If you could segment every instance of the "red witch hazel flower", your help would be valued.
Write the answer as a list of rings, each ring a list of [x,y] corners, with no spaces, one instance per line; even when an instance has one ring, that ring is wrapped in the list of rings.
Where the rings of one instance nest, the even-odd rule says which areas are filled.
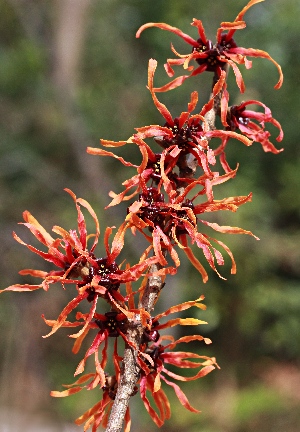
[[[171,151],[170,146],[175,146],[173,153],[175,158],[181,151],[185,154],[190,153],[198,148],[207,147],[207,141],[212,138],[223,138],[227,136],[238,139],[245,143],[246,145],[250,145],[250,141],[238,134],[227,133],[229,131],[211,130],[208,129],[204,115],[212,108],[214,97],[216,97],[223,88],[225,75],[222,75],[222,83],[214,86],[212,97],[208,103],[202,108],[199,114],[191,114],[196,107],[198,100],[198,94],[196,91],[191,94],[191,99],[186,112],[182,112],[179,117],[173,118],[166,106],[158,100],[154,86],[154,76],[157,65],[156,59],[150,59],[148,69],[148,86],[154,103],[159,112],[164,118],[166,122],[164,127],[155,125],[136,128],[139,137],[143,138],[156,137],[163,137],[157,141],[162,147],[167,148]]]
[[[147,181],[152,181],[152,183],[162,185],[170,198],[175,195],[179,185],[189,182],[194,173],[186,163],[186,156],[190,154],[196,159],[198,165],[202,168],[205,178],[211,179],[220,174],[212,172],[210,166],[216,163],[213,150],[209,148],[208,141],[212,138],[219,138],[223,141],[229,138],[237,139],[247,146],[251,145],[251,140],[233,131],[213,130],[208,130],[204,116],[211,108],[215,97],[221,90],[223,86],[224,76],[222,82],[214,86],[212,98],[202,109],[199,114],[191,114],[196,107],[198,100],[198,92],[192,92],[187,111],[181,113],[179,117],[173,118],[166,106],[159,101],[154,91],[153,79],[157,64],[156,60],[150,58],[148,70],[148,86],[155,105],[165,120],[165,126],[153,125],[136,128],[137,133],[128,140],[117,142],[101,140],[101,144],[105,147],[112,147],[117,148],[125,145],[136,144],[139,148],[143,158],[141,163],[138,167],[109,151],[102,149],[88,147],[87,151],[89,154],[114,157],[119,160],[126,166],[131,166],[137,168],[137,174],[123,183],[125,190],[118,194],[110,191],[110,195],[113,199],[109,206],[115,205],[132,198],[141,191],[145,190]],[[164,149],[162,153],[154,153],[144,140],[152,137]],[[175,166],[179,167],[181,178],[174,172]]]
[[[244,14],[255,4],[265,0],[251,0],[241,11],[233,22],[222,22],[217,32],[217,41],[215,45],[206,36],[202,22],[194,17],[192,25],[198,29],[199,37],[197,41],[177,28],[164,23],[148,23],[140,27],[136,35],[138,38],[145,29],[155,27],[172,32],[180,37],[192,47],[191,54],[181,55],[172,47],[172,51],[179,59],[168,59],[165,67],[166,71],[171,78],[174,74],[173,65],[182,65],[186,70],[191,71],[190,75],[180,76],[161,88],[156,88],[155,91],[165,91],[170,90],[182,84],[185,79],[202,73],[205,71],[213,71],[217,77],[221,77],[222,72],[228,64],[233,70],[239,90],[243,93],[245,89],[245,85],[240,71],[237,65],[244,64],[247,69],[251,68],[252,62],[248,60],[246,56],[266,58],[275,64],[279,73],[279,79],[275,87],[277,89],[281,87],[283,80],[281,68],[278,64],[267,52],[258,49],[238,47],[233,37],[237,30],[245,28],[246,24],[243,20]],[[199,65],[196,69],[188,64],[194,59]]]
[[[161,385],[161,380],[173,388],[178,399],[183,406],[191,412],[197,413],[200,411],[191,406],[186,396],[178,384],[173,382],[174,379],[183,382],[187,382],[204,377],[218,366],[215,359],[192,352],[180,351],[173,352],[174,348],[179,344],[200,341],[210,344],[211,340],[200,335],[186,336],[182,337],[175,341],[172,336],[160,336],[159,331],[163,329],[172,327],[178,325],[193,325],[206,324],[206,322],[193,318],[181,318],[169,319],[165,324],[160,324],[159,320],[171,314],[186,310],[192,307],[196,307],[204,310],[207,308],[201,303],[205,296],[201,296],[200,298],[194,301],[189,301],[172,307],[157,316],[151,320],[151,327],[144,332],[144,343],[141,347],[147,359],[139,357],[139,362],[141,369],[141,377],[139,383],[140,394],[146,408],[152,419],[158,426],[162,426],[165,420],[170,418],[171,413],[169,401]],[[174,366],[185,369],[193,369],[197,367],[198,371],[195,375],[188,377],[179,375],[169,370],[168,365]],[[147,397],[147,391],[151,394],[154,403],[159,413],[155,411]],[[171,341],[166,345],[162,345],[165,340]]]
[[[54,226],[53,231],[61,236],[55,239],[49,234],[29,212],[24,212],[25,224],[39,241],[49,249],[46,253],[24,242],[14,233],[14,238],[30,250],[61,269],[48,272],[28,269],[19,272],[23,275],[29,275],[44,279],[40,285],[20,284],[13,285],[1,291],[29,291],[41,288],[47,290],[52,283],[61,283],[63,287],[67,284],[76,284],[78,295],[67,304],[57,319],[52,325],[52,330],[47,336],[51,335],[64,325],[68,315],[82,302],[86,300],[91,303],[90,312],[83,327],[77,336],[83,334],[88,327],[95,314],[98,297],[103,298],[110,303],[121,302],[125,300],[119,291],[120,285],[132,281],[138,280],[147,270],[149,266],[157,262],[157,257],[148,257],[149,250],[145,251],[142,255],[139,263],[132,266],[128,266],[123,271],[115,261],[124,246],[124,237],[129,225],[126,221],[118,229],[113,239],[111,247],[109,245],[109,238],[112,233],[112,228],[106,228],[104,241],[106,256],[102,258],[97,258],[94,253],[100,233],[100,229],[97,217],[90,205],[84,200],[76,197],[73,192],[67,190],[74,200],[78,214],[78,233],[74,230],[67,231],[60,227]],[[86,207],[96,224],[96,233],[87,235],[85,219],[80,206]],[[92,247],[88,249],[87,242],[90,237],[95,237]]]
[[[151,93],[155,106],[164,118],[166,122],[164,126],[154,125],[147,126],[140,128],[136,128],[137,132],[135,139],[143,140],[149,138],[154,138],[156,142],[165,149],[162,154],[160,160],[160,166],[162,182],[165,190],[171,199],[177,194],[178,183],[184,183],[189,182],[188,178],[177,179],[176,188],[165,172],[165,160],[172,157],[173,161],[169,166],[167,173],[171,167],[173,168],[177,165],[180,171],[184,176],[188,177],[196,173],[187,166],[186,159],[186,155],[192,155],[202,169],[205,178],[210,179],[217,177],[219,173],[212,172],[210,166],[216,163],[214,152],[209,146],[208,143],[211,138],[220,138],[222,142],[232,138],[237,139],[242,142],[247,146],[251,145],[251,141],[247,138],[233,131],[227,130],[208,130],[204,116],[211,107],[213,102],[213,98],[219,93],[223,85],[216,84],[214,87],[212,98],[202,109],[199,114],[191,114],[198,102],[198,95],[196,91],[191,94],[191,99],[186,112],[182,112],[179,117],[173,118],[166,106],[158,100],[154,90],[153,80],[157,64],[156,60],[150,58],[148,70],[148,87]]]
[[[271,135],[269,131],[266,128],[266,123],[270,123],[279,130],[279,134],[276,139],[280,143],[282,140],[284,135],[280,123],[272,117],[271,110],[266,105],[259,101],[255,100],[251,100],[243,102],[238,105],[228,106],[229,96],[228,92],[225,87],[221,99],[220,115],[223,126],[228,130],[234,131],[238,129],[241,131],[244,136],[254,141],[251,142],[259,142],[265,152],[270,152],[277,154],[283,151],[283,148],[279,149],[276,148],[269,139]],[[214,150],[215,156],[219,156],[220,161],[225,172],[229,173],[231,169],[226,160],[225,149],[229,139],[228,137],[222,140],[221,145]],[[261,112],[247,109],[248,105],[257,105],[263,108],[265,112]]]
[[[177,344],[198,341],[203,341],[203,337],[199,335],[193,335],[180,338],[175,341],[172,336],[163,336],[156,342],[148,347],[145,352],[151,357],[152,362],[147,365],[145,361],[141,366],[143,370],[141,379],[139,384],[141,397],[144,403],[145,407],[152,419],[159,427],[162,426],[165,420],[170,418],[171,413],[169,400],[161,387],[161,380],[174,389],[178,399],[183,406],[190,411],[198,414],[200,411],[192,406],[178,384],[174,383],[170,378],[180,381],[186,382],[202,378],[215,369],[216,364],[214,359],[191,352],[180,351],[170,352]],[[196,375],[188,377],[176,374],[166,368],[167,364],[182,368],[199,368],[200,370]],[[160,414],[156,413],[147,397],[147,391],[149,391]],[[164,346],[161,343],[168,338],[172,342]],[[196,359],[201,361],[192,361]]]
[[[271,110],[266,105],[259,101],[255,100],[249,100],[238,105],[234,105],[228,108],[228,92],[224,91],[221,109],[221,119],[224,126],[233,131],[238,129],[246,136],[250,139],[261,144],[265,152],[271,152],[275,154],[280,153],[284,149],[276,149],[274,145],[269,141],[270,133],[269,131],[265,130],[265,123],[270,123],[280,131],[276,141],[281,142],[283,138],[283,132],[280,123],[272,117]],[[247,109],[248,105],[257,105],[263,107],[264,112],[259,112]],[[258,122],[259,124],[255,123],[254,121]]]
[[[84,431],[86,431],[92,426],[92,432],[96,432],[100,425],[105,428],[107,425],[109,415],[115,398],[119,380],[120,380],[121,368],[120,366],[122,359],[117,352],[117,340],[115,340],[113,356],[114,375],[109,375],[105,373],[103,376],[103,381],[99,387],[100,387],[103,394],[102,399],[74,421],[78,426],[84,424]],[[95,373],[89,373],[82,376],[71,385],[63,385],[68,389],[61,391],[52,391],[50,396],[57,397],[66,397],[77,393],[83,390],[83,389],[90,390],[96,387],[99,381],[97,372]],[[130,430],[131,423],[129,407],[128,406],[125,416],[125,425],[124,432],[129,432]],[[107,354],[106,356],[105,363],[107,362]]]
[[[230,249],[222,242],[199,231],[197,227],[198,221],[218,232],[234,234],[247,234],[257,238],[249,231],[236,227],[225,226],[199,219],[197,215],[204,213],[223,210],[236,211],[239,206],[251,200],[252,195],[227,198],[222,200],[214,200],[211,189],[207,194],[212,197],[209,201],[196,205],[192,201],[198,197],[199,193],[189,200],[185,197],[194,187],[203,186],[203,181],[195,181],[185,188],[185,192],[174,199],[169,203],[165,202],[164,196],[155,188],[149,188],[140,196],[139,201],[134,202],[128,209],[127,221],[131,223],[132,229],[136,229],[140,232],[152,243],[154,252],[162,266],[167,266],[166,252],[169,253],[177,268],[180,264],[179,258],[175,248],[176,246],[183,250],[193,265],[202,276],[204,283],[209,279],[207,273],[188,245],[188,239],[201,249],[210,267],[220,276],[215,263],[215,259],[218,265],[224,265],[224,259],[221,253],[212,245],[215,243],[227,252],[232,262],[231,273],[236,273],[236,265]],[[235,170],[218,178],[210,183],[210,187],[216,184],[226,181],[235,175]],[[145,233],[145,229],[151,230],[151,237]],[[171,273],[176,270],[171,267],[167,270]]]
[[[143,308],[135,309],[131,282],[126,283],[126,290],[129,310],[126,303],[122,306],[111,298],[112,307],[111,311],[102,314],[95,312],[93,316],[93,320],[90,320],[90,314],[85,314],[77,312],[75,322],[64,321],[60,326],[71,328],[80,326],[83,328],[77,333],[69,336],[75,339],[72,353],[77,354],[81,347],[83,341],[89,332],[97,330],[97,333],[93,340],[84,357],[79,363],[74,375],[76,376],[84,371],[86,363],[89,357],[94,355],[95,359],[95,373],[89,373],[82,376],[71,385],[63,385],[68,389],[61,391],[52,391],[51,395],[55,397],[63,397],[72,395],[84,389],[88,390],[101,389],[103,393],[102,400],[95,405],[76,420],[75,423],[79,425],[85,423],[84,427],[84,431],[88,430],[92,425],[92,431],[96,431],[99,425],[106,427],[111,408],[116,395],[121,373],[121,363],[123,359],[118,353],[118,337],[120,336],[128,346],[133,346],[126,336],[128,326],[137,320],[142,324],[145,329],[149,329],[150,315]],[[125,431],[129,432],[131,422],[129,408],[127,408],[125,419]],[[109,339],[114,339],[114,347],[111,360],[108,353],[108,347]],[[112,364],[114,368],[114,375],[108,375],[105,370],[108,364]],[[203,299],[199,299],[193,302],[187,302],[186,306],[181,306],[181,310],[187,309]],[[45,320],[46,324],[52,327],[56,326],[56,321],[49,320]],[[194,320],[185,324],[197,324],[203,322],[199,320]],[[147,354],[141,352],[141,356],[148,358]],[[101,350],[101,359],[99,359],[99,354]],[[200,305],[202,309],[206,306]],[[142,283],[142,289],[145,287]],[[181,321],[185,323],[186,319]],[[135,390],[137,393],[137,386]]]
[[[105,370],[108,360],[108,343],[110,338],[115,338],[115,347],[113,355],[113,361],[116,369],[120,359],[117,352],[117,345],[118,337],[121,336],[126,343],[130,344],[126,336],[126,332],[129,324],[129,320],[134,320],[139,313],[141,321],[146,323],[146,319],[149,319],[149,315],[143,310],[128,310],[116,305],[122,312],[115,310],[101,314],[95,312],[91,322],[89,314],[84,314],[77,312],[75,322],[64,321],[61,326],[71,328],[82,326],[82,330],[75,334],[69,336],[76,339],[72,350],[74,354],[78,353],[85,338],[90,331],[97,330],[97,333],[83,358],[79,363],[74,374],[76,376],[83,373],[87,361],[90,356],[94,355],[95,361],[95,373],[88,376],[93,378],[85,388],[91,390],[97,387],[104,388],[106,385],[106,377]],[[84,387],[76,387],[76,390],[72,390],[60,392],[53,392],[53,396],[67,396],[81,390]],[[56,326],[56,321],[49,320],[45,320],[46,324],[52,327]],[[77,385],[87,375],[85,375],[72,385]],[[99,354],[101,348],[101,360],[99,360]]]
[[[136,133],[129,140],[116,142],[105,140],[100,140],[101,144],[106,147],[120,147],[126,145],[134,144],[138,146],[142,156],[142,163],[138,166],[133,164],[116,155],[112,152],[103,149],[88,147],[86,151],[90,154],[102,156],[110,156],[122,161],[120,162],[126,166],[137,168],[137,174],[122,183],[125,187],[124,191],[118,194],[117,194],[110,190],[109,196],[113,198],[110,204],[105,208],[116,205],[123,201],[127,201],[131,199],[143,190],[143,189],[150,180],[153,184],[157,184],[162,180],[161,167],[161,160],[162,154],[153,152],[146,142],[141,139]],[[171,173],[174,167],[173,158],[168,155],[164,157],[164,166],[165,164],[164,172],[170,173],[170,177],[177,177]]]
[[[53,232],[60,235],[60,238],[54,239],[27,210],[22,214],[25,221],[24,225],[29,229],[39,242],[46,246],[48,251],[44,252],[32,246],[27,244],[18,237],[16,233],[13,233],[15,240],[24,245],[31,251],[37,254],[47,261],[53,264],[62,270],[48,272],[28,269],[20,271],[20,275],[29,275],[44,279],[42,284],[36,285],[31,285],[27,284],[23,285],[18,284],[7,288],[6,290],[17,291],[29,291],[41,288],[48,290],[49,284],[57,282],[64,284],[78,282],[77,277],[85,278],[89,272],[88,263],[97,245],[100,232],[99,222],[95,213],[89,203],[81,198],[77,199],[74,193],[68,189],[65,189],[72,197],[75,203],[78,215],[78,233],[74,230],[66,231],[62,228],[58,226],[53,226]],[[95,225],[95,234],[87,235],[85,220],[80,208],[80,206],[85,207],[93,218]],[[94,243],[88,251],[87,247],[87,241],[94,236]]]

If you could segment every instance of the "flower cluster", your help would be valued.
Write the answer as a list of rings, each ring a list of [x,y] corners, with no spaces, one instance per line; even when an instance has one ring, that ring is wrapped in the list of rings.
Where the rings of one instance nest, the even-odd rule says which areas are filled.
[[[157,88],[156,91],[165,91],[173,89],[182,84],[184,80],[190,77],[198,75],[206,71],[213,72],[219,80],[223,72],[226,69],[227,65],[232,68],[236,78],[237,85],[242,93],[245,91],[245,84],[241,73],[237,65],[244,64],[247,69],[252,68],[252,62],[247,59],[247,56],[252,57],[266,58],[275,64],[279,73],[279,79],[275,86],[276,90],[281,87],[283,80],[283,74],[280,66],[267,52],[257,49],[239,47],[233,38],[236,31],[245,28],[247,24],[243,20],[245,13],[254,5],[265,0],[250,0],[248,3],[237,16],[233,22],[222,22],[217,31],[215,44],[210,40],[206,36],[202,21],[194,18],[191,25],[198,29],[199,39],[194,39],[177,28],[164,23],[148,23],[140,27],[136,35],[138,38],[144,30],[152,27],[156,27],[173,33],[180,37],[193,48],[189,54],[179,54],[172,45],[172,51],[179,58],[175,59],[169,59],[165,65],[166,72],[171,78],[174,74],[173,66],[182,65],[185,70],[191,71],[190,75],[185,75],[177,78],[161,88]],[[198,65],[196,69],[189,63],[194,59]]]
[[[138,199],[129,206],[126,220],[134,233],[139,230],[151,244],[160,264],[170,273],[174,273],[180,264],[176,249],[180,248],[184,251],[191,262],[201,274],[205,283],[208,278],[206,270],[188,245],[188,240],[200,248],[211,268],[217,272],[216,264],[223,265],[224,259],[220,251],[213,246],[212,241],[229,253],[232,263],[231,273],[235,273],[236,267],[231,251],[221,242],[198,230],[199,223],[223,233],[254,234],[241,228],[222,226],[198,218],[199,214],[226,210],[236,211],[239,206],[251,200],[251,195],[226,198],[222,200],[215,200],[212,188],[227,181],[235,176],[237,170],[231,170],[225,160],[225,146],[230,138],[237,139],[248,146],[253,142],[247,137],[227,128],[223,130],[209,130],[205,117],[207,106],[206,104],[198,114],[191,114],[196,107],[198,99],[197,91],[192,93],[188,109],[174,119],[166,106],[159,101],[154,91],[153,80],[157,62],[151,58],[149,62],[148,77],[148,87],[155,105],[164,118],[164,126],[154,125],[137,128],[135,134],[126,141],[116,142],[100,140],[103,146],[117,147],[124,145],[137,144],[143,157],[141,164],[135,167],[138,173],[124,182],[125,190],[118,194],[111,192],[112,200],[110,207],[138,195]],[[221,147],[223,156],[220,161],[225,171],[224,175],[213,169],[216,164],[216,155]],[[103,149],[87,148],[90,154],[116,157],[116,155]],[[145,140],[152,137],[162,150],[155,154]],[[215,151],[210,146],[211,138],[221,139],[221,143]],[[168,263],[166,253],[170,255],[175,267],[166,267]],[[122,158],[117,157],[125,166],[134,166]],[[200,197],[203,202],[195,203]]]
[[[207,214],[226,211],[236,212],[241,205],[251,201],[252,194],[215,199],[216,187],[236,177],[238,167],[231,169],[226,159],[226,151],[229,140],[236,140],[249,147],[255,141],[260,143],[265,152],[279,153],[283,149],[278,149],[270,142],[270,133],[265,127],[268,122],[279,130],[277,141],[284,139],[281,126],[272,116],[270,109],[260,101],[250,100],[230,107],[226,81],[228,66],[233,69],[239,89],[243,93],[245,86],[238,65],[252,66],[246,56],[267,58],[273,62],[279,71],[279,81],[274,88],[280,88],[283,79],[280,66],[264,51],[239,47],[233,38],[236,31],[245,28],[244,15],[250,7],[264,0],[251,0],[232,22],[221,23],[215,44],[207,39],[201,20],[194,19],[192,25],[198,29],[200,37],[196,40],[176,28],[164,23],[147,23],[138,30],[137,37],[147,28],[156,27],[175,33],[193,48],[189,54],[180,55],[172,46],[172,50],[178,58],[168,60],[165,66],[169,77],[174,75],[173,65],[181,66],[191,73],[176,78],[161,88],[153,86],[157,61],[150,58],[148,70],[148,88],[153,102],[162,117],[162,124],[138,127],[126,141],[100,140],[101,148],[87,148],[88,154],[115,158],[134,173],[124,181],[121,193],[110,192],[111,201],[109,207],[128,201],[127,211],[122,224],[113,234],[114,227],[107,227],[104,232],[103,253],[97,256],[96,249],[100,236],[100,228],[97,216],[88,202],[66,189],[73,199],[77,212],[77,230],[68,231],[58,226],[53,227],[54,236],[47,232],[28,211],[24,212],[24,224],[42,245],[42,250],[26,243],[15,233],[13,238],[52,265],[50,271],[26,269],[19,273],[42,279],[40,284],[15,284],[1,291],[29,291],[39,289],[48,290],[51,284],[58,283],[64,288],[74,285],[76,295],[64,308],[56,320],[44,319],[51,330],[46,336],[50,336],[62,327],[77,328],[77,332],[70,335],[74,340],[73,352],[78,353],[85,339],[91,338],[91,342],[75,372],[75,376],[82,374],[90,357],[94,357],[95,371],[83,375],[61,392],[53,390],[52,395],[58,397],[68,396],[83,390],[101,389],[102,399],[75,421],[79,425],[84,424],[84,432],[91,428],[95,432],[101,424],[104,428],[114,420],[113,408],[124,411],[125,431],[129,432],[131,423],[128,403],[131,396],[139,394],[153,421],[160,427],[171,415],[170,403],[162,387],[163,383],[173,388],[180,403],[191,412],[200,412],[189,403],[181,387],[174,381],[187,382],[201,378],[217,367],[216,360],[192,351],[177,351],[177,345],[197,342],[212,343],[209,339],[197,334],[175,338],[160,331],[179,325],[184,326],[206,324],[199,319],[168,316],[196,307],[204,310],[203,297],[174,306],[154,317],[150,314],[164,285],[165,275],[176,275],[180,266],[179,251],[183,251],[191,263],[201,275],[204,283],[208,280],[208,267],[222,277],[219,267],[225,264],[224,251],[231,264],[231,273],[236,273],[236,264],[231,250],[210,231],[225,234],[246,234],[258,238],[246,229],[224,225],[206,218]],[[205,71],[214,72],[212,91],[205,106],[197,110],[198,92],[192,92],[186,110],[175,117],[159,99],[157,93],[171,90],[184,84],[186,79],[200,74]],[[126,261],[125,238],[130,235],[140,236],[145,245],[138,262],[132,265]],[[137,146],[141,156],[141,163],[137,165],[116,154],[116,148]],[[129,377],[133,384],[126,400],[122,378],[131,369],[128,360],[136,373]],[[197,373],[191,376],[182,376],[169,369],[168,365],[186,369],[197,369]],[[88,212],[95,224],[95,232],[88,234],[83,209]],[[119,338],[125,343],[124,355],[119,354]],[[78,309],[82,303],[88,304],[89,311],[85,313]],[[216,129],[214,118],[220,116],[221,129]],[[263,112],[249,110],[248,105],[257,105]],[[112,359],[108,346],[113,339]],[[129,361],[125,354],[127,349],[132,354]],[[195,68],[190,64],[193,60],[199,65]]]

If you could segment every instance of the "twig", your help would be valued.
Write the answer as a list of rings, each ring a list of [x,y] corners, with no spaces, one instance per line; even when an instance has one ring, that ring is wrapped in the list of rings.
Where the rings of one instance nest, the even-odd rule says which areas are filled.
[[[123,365],[123,370],[120,382],[118,386],[117,392],[110,416],[106,432],[119,432],[122,430],[122,426],[130,398],[133,394],[137,383],[138,382],[140,369],[137,363],[138,349],[127,345],[124,350]],[[145,309],[148,313],[153,309],[159,293],[163,286],[163,282],[160,276],[155,275],[160,268],[159,264],[151,266],[150,271],[154,275],[149,277],[146,287],[139,306],[139,309]],[[137,314],[135,320],[131,321],[127,333],[127,338],[134,346],[139,347],[143,333],[143,327],[140,321],[140,316]]]

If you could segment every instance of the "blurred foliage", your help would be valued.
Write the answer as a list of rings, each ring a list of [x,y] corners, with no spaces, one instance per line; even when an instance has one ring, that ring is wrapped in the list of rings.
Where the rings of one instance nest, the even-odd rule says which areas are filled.
[[[185,52],[184,44],[177,36],[151,28],[136,41],[135,33],[139,26],[150,21],[167,22],[196,37],[196,30],[189,25],[194,16],[203,20],[208,36],[212,38],[220,22],[233,20],[246,1],[177,0],[151,1],[125,0],[94,0],[87,3],[85,20],[80,28],[73,22],[73,32],[83,32],[83,42],[74,82],[60,84],[55,41],[61,4],[68,0],[41,2],[37,0],[0,0],[0,145],[1,288],[25,280],[16,274],[20,268],[45,268],[42,262],[13,241],[10,233],[15,229],[26,242],[31,236],[16,223],[22,220],[22,211],[28,208],[48,230],[55,224],[70,228],[74,227],[76,217],[72,202],[62,189],[67,187],[91,202],[98,214],[103,231],[106,225],[118,224],[126,211],[126,206],[104,212],[103,207],[108,203],[107,192],[120,190],[120,182],[130,176],[130,171],[113,160],[95,161],[96,157],[85,155],[86,145],[97,147],[99,138],[116,140],[127,139],[138,126],[159,123],[161,119],[146,88],[148,58],[155,57],[160,65],[156,78],[158,86],[167,81],[162,64],[170,54],[170,41],[181,52]],[[179,428],[197,432],[298,431],[300,397],[295,385],[300,382],[300,283],[299,222],[300,216],[298,126],[300,120],[299,97],[300,52],[298,19],[300,8],[299,0],[268,0],[253,7],[246,15],[247,29],[236,33],[238,45],[266,50],[281,64],[285,75],[284,85],[278,92],[273,89],[278,74],[273,64],[260,58],[253,62],[253,69],[243,72],[247,88],[245,95],[238,94],[232,74],[228,77],[232,104],[244,99],[259,99],[270,107],[275,118],[281,122],[285,133],[284,152],[276,156],[264,153],[258,143],[247,149],[239,141],[228,146],[230,166],[240,163],[237,177],[220,188],[220,197],[253,192],[253,202],[242,207],[237,214],[219,215],[219,222],[252,230],[261,240],[241,236],[221,238],[234,252],[238,268],[237,276],[229,276],[229,263],[221,270],[226,282],[212,274],[205,287],[193,268],[185,261],[174,281],[170,278],[157,306],[163,308],[170,300],[178,302],[205,294],[208,310],[197,314],[210,323],[199,330],[214,341],[212,346],[202,348],[202,354],[215,355],[221,367],[214,375],[205,379],[200,388],[186,385],[188,396],[204,411],[200,417],[187,413],[174,400],[172,420],[160,430],[170,432]],[[48,397],[49,389],[59,389],[62,383],[72,382],[72,373],[81,357],[71,355],[71,343],[63,332],[45,340],[40,339],[48,331],[40,318],[41,313],[53,319],[72,296],[71,292],[62,292],[54,287],[50,293],[2,294],[0,305],[1,345],[1,406],[11,405],[31,413],[45,409],[53,418],[73,419],[97,400],[98,395],[79,394],[71,398],[53,400]],[[207,74],[187,81],[182,87],[160,97],[174,115],[186,109],[190,91],[199,83],[200,104],[207,101],[211,76]],[[140,430],[142,420],[144,432],[155,429],[146,415],[141,419],[138,405],[133,405],[134,431]],[[282,372],[290,386],[287,390],[279,380],[280,372],[268,381],[268,373],[273,367]],[[138,256],[138,246],[130,239],[128,254],[133,261]],[[138,161],[137,152],[129,156]],[[292,375],[290,365],[299,372]]]

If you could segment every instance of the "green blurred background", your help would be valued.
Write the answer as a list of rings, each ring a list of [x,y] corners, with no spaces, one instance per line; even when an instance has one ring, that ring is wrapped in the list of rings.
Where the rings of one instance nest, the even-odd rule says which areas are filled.
[[[98,146],[99,138],[116,140],[129,138],[135,127],[162,122],[146,88],[148,58],[153,57],[159,61],[156,86],[168,82],[162,64],[170,54],[170,41],[181,52],[186,52],[185,44],[175,35],[151,28],[136,41],[135,33],[139,26],[150,21],[169,23],[196,37],[196,30],[189,25],[193,17],[203,20],[208,37],[213,39],[220,22],[233,20],[246,2],[239,0],[49,0],[0,0],[0,146],[1,288],[16,283],[33,282],[17,274],[21,268],[49,269],[46,264],[12,239],[11,233],[14,229],[25,241],[32,242],[31,234],[16,224],[22,220],[22,212],[27,208],[49,231],[55,223],[68,229],[77,227],[73,202],[63,190],[66,186],[92,203],[97,212],[103,231],[106,225],[119,225],[126,211],[126,205],[104,211],[103,207],[109,203],[108,190],[120,191],[120,183],[133,174],[116,161],[87,155],[85,146]],[[182,385],[193,405],[203,410],[200,416],[185,411],[170,392],[173,403],[172,418],[160,429],[165,432],[181,430],[192,432],[300,432],[300,285],[299,220],[300,216],[298,127],[300,122],[299,94],[300,68],[299,22],[300,4],[298,0],[269,0],[253,7],[246,15],[247,29],[235,34],[238,45],[266,50],[282,65],[285,77],[282,89],[276,92],[273,87],[277,81],[277,71],[272,63],[258,58],[249,72],[242,69],[247,88],[245,95],[238,95],[232,72],[228,78],[232,104],[247,99],[259,99],[270,107],[275,118],[280,121],[285,133],[284,152],[278,155],[265,154],[257,143],[248,149],[236,141],[228,146],[231,166],[240,163],[237,177],[220,188],[220,197],[253,192],[253,202],[242,207],[237,213],[218,216],[218,222],[250,229],[261,238],[260,243],[245,236],[219,236],[234,252],[238,268],[237,275],[231,277],[228,262],[221,273],[228,278],[224,282],[210,272],[210,280],[205,286],[194,269],[184,261],[175,279],[169,281],[159,300],[159,309],[204,294],[208,311],[194,314],[210,323],[199,331],[213,340],[213,345],[201,349],[202,355],[215,355],[222,368],[197,383]],[[73,381],[73,373],[81,357],[71,354],[72,343],[64,329],[48,339],[41,339],[48,331],[40,315],[54,319],[73,294],[52,285],[50,292],[6,293],[0,297],[0,432],[65,431],[82,430],[72,425],[72,421],[100,398],[101,391],[87,392],[63,399],[51,399],[49,392]],[[175,116],[186,108],[189,92],[198,86],[201,102],[207,102],[211,74],[187,81],[181,88],[160,97]],[[132,401],[133,432],[157,430],[136,396]],[[137,244],[128,239],[128,256],[133,261],[137,259]],[[130,160],[137,160],[138,155],[132,154]],[[277,131],[273,127],[272,131],[275,140]]]

